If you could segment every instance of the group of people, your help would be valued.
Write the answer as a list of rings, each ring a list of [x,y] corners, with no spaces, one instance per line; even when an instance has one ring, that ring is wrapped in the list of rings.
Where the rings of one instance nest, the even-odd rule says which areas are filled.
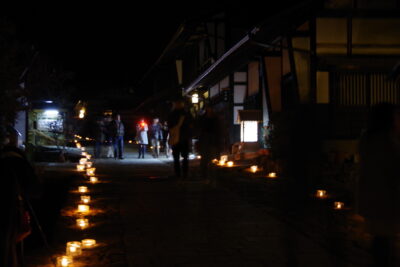
[[[96,126],[94,130],[95,135],[95,145],[94,150],[95,154],[95,158],[100,158],[103,150],[104,144],[106,148],[106,157],[113,157],[116,159],[124,159],[124,140],[125,128],[122,122],[119,114],[115,114],[114,117],[108,116],[104,118],[98,118],[96,122]]]
[[[148,125],[143,119],[137,124],[136,129],[136,141],[139,146],[138,154],[138,158],[144,158],[147,147],[150,142],[153,157],[157,159],[160,155],[160,150],[162,146],[164,149],[165,155],[168,159],[170,155],[170,148],[168,142],[169,135],[168,122],[160,123],[159,118],[154,118],[152,124]]]

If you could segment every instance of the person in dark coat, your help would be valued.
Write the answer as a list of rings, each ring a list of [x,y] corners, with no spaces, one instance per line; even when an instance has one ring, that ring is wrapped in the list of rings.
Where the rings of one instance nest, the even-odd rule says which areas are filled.
[[[400,143],[400,116],[399,109],[390,104],[384,103],[377,105],[371,110],[367,130],[362,136],[360,142],[360,178],[358,186],[358,205],[359,213],[365,218],[369,231],[373,236],[373,251],[375,259],[375,266],[399,266],[395,264],[395,239],[396,235],[399,231],[400,217]]]
[[[120,118],[120,114],[116,114],[113,121],[112,121],[110,126],[113,140],[114,152],[114,158],[117,159],[123,159],[124,141],[124,126]]]
[[[32,166],[27,159],[23,151],[17,148],[17,138],[15,129],[9,129],[6,134],[0,145],[1,149],[0,154],[0,164],[2,183],[0,194],[1,199],[0,204],[0,208],[2,212],[2,218],[0,221],[0,266],[15,267],[22,266],[23,262],[22,248],[21,241],[27,237],[31,233],[30,211],[28,205],[29,198],[37,198],[40,194],[40,184]]]
[[[154,118],[152,123],[149,128],[150,138],[152,149],[152,153],[153,157],[158,158],[160,153],[160,143],[163,139],[162,125],[160,123],[158,118]]]
[[[207,183],[215,181],[210,175],[210,169],[212,166],[211,161],[215,158],[219,158],[221,147],[221,124],[219,119],[211,106],[206,107],[203,115],[199,117],[197,125],[198,129],[198,144],[199,152],[201,156],[200,165],[202,176],[206,181]]]
[[[94,128],[95,146],[95,158],[101,158],[102,148],[105,141],[105,123],[103,118],[99,117],[98,119],[97,117],[96,123]]]
[[[190,144],[192,136],[193,121],[192,117],[189,113],[185,111],[184,106],[183,100],[176,100],[173,104],[172,112],[169,115],[167,120],[169,127],[169,143],[172,148],[172,153],[174,161],[174,168],[175,174],[177,178],[187,178],[188,174],[188,159]],[[181,165],[180,159],[181,155],[183,159]]]

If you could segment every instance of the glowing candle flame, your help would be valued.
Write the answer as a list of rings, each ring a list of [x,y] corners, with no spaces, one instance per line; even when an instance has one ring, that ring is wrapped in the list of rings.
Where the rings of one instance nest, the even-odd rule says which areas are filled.
[[[90,162],[86,162],[86,166],[87,168],[91,168],[93,164],[93,163],[89,161]]]
[[[256,165],[254,165],[250,167],[251,172],[256,173],[258,169],[258,166]]]
[[[90,182],[93,183],[97,183],[98,182],[98,178],[93,176],[91,177],[90,178]]]
[[[79,160],[79,164],[84,165],[87,163],[87,158],[82,158]]]
[[[81,228],[82,230],[88,228],[89,226],[89,220],[86,218],[81,218],[76,220],[77,227]]]
[[[228,167],[232,167],[234,165],[233,161],[228,161],[227,164]]]
[[[79,204],[78,207],[77,211],[80,213],[89,213],[90,209],[89,205],[83,204]]]
[[[91,197],[86,195],[82,195],[81,198],[82,203],[87,204],[91,201]]]
[[[276,178],[277,176],[278,175],[274,172],[270,172],[268,175],[268,178]]]
[[[92,239],[83,239],[82,242],[82,247],[85,248],[93,248],[96,244],[96,240]]]
[[[77,167],[77,171],[82,172],[85,170],[85,165],[79,164],[75,167]]]
[[[316,197],[319,198],[326,198],[327,196],[327,194],[325,190],[317,190],[316,193]]]
[[[68,267],[72,266],[73,260],[71,256],[59,256],[61,257],[57,257],[57,267]]]
[[[72,242],[67,242],[66,253],[68,256],[72,256],[72,257],[81,255],[82,253],[82,246],[81,242],[77,241],[70,241]]]
[[[95,168],[89,168],[86,170],[86,174],[89,176],[94,176],[95,174]]]
[[[344,203],[342,202],[334,202],[334,209],[337,210],[343,209]]]
[[[88,191],[88,190],[87,186],[79,186],[78,189],[79,192],[82,193],[87,193]]]

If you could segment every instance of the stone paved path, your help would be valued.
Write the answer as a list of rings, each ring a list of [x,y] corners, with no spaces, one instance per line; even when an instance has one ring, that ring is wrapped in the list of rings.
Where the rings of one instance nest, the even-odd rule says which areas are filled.
[[[191,181],[181,184],[162,178],[171,174],[170,164],[154,159],[141,160],[129,158],[122,161],[105,160],[97,162],[98,171],[113,182],[118,184],[120,200],[120,212],[122,220],[123,241],[126,248],[128,266],[310,266],[334,266],[334,260],[325,250],[279,221],[245,202],[233,193],[220,188],[212,188],[198,181]],[[345,266],[338,262],[336,266]]]

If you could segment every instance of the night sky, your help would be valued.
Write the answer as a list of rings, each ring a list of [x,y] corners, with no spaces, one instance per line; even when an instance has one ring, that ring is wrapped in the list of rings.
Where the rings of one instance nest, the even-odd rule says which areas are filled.
[[[235,12],[238,17],[254,19],[254,23],[265,15],[272,14],[285,6],[285,2],[294,2],[287,0],[278,2],[264,1],[267,5],[260,9],[260,4],[252,1],[228,1],[215,3],[211,1],[187,1],[184,5],[166,1],[161,3],[152,1],[132,2],[128,4],[116,4],[109,2],[103,4],[99,1],[92,5],[73,4],[72,2],[55,2],[51,4],[42,5],[34,4],[21,6],[17,9],[9,10],[8,14],[18,25],[21,38],[34,44],[37,50],[48,55],[66,69],[75,72],[77,85],[92,91],[94,87],[106,89],[133,86],[141,80],[144,74],[158,58],[181,23],[186,19],[230,9]]]

